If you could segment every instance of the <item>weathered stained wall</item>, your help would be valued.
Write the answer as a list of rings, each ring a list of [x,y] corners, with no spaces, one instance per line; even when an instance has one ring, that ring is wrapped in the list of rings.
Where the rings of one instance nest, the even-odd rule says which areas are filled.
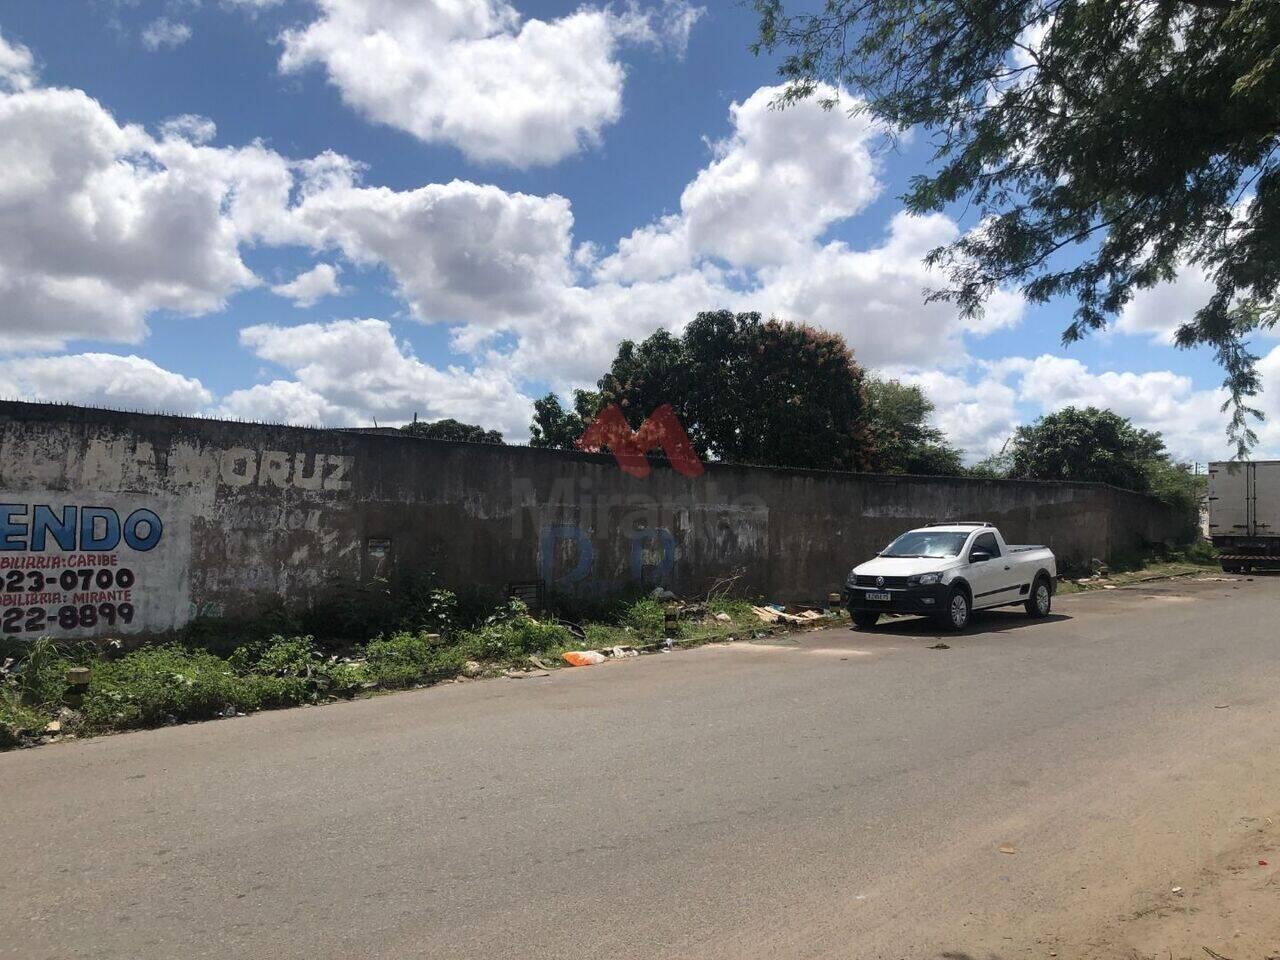
[[[374,433],[267,426],[0,401],[0,630],[73,636],[168,630],[199,614],[247,614],[275,596],[305,604],[335,581],[357,582],[429,565],[447,582],[503,589],[511,581],[544,579],[550,588],[580,595],[605,595],[635,582],[695,593],[721,579],[739,575],[739,588],[782,600],[819,599],[838,587],[846,571],[909,526],[941,518],[990,519],[1012,540],[1049,543],[1064,561],[1080,561],[1184,534],[1170,510],[1145,497],[1097,485],[873,476],[716,465],[691,480],[660,464],[644,480],[628,476],[607,456],[424,440]]]

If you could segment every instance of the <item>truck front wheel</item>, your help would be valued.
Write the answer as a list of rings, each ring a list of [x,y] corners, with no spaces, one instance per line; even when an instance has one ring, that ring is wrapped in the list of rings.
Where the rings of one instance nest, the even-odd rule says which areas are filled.
[[[945,607],[938,615],[938,621],[944,628],[956,631],[964,630],[968,626],[971,615],[971,604],[967,593],[959,587],[953,587],[948,596]]]
[[[1049,582],[1045,577],[1040,577],[1033,584],[1031,593],[1024,605],[1027,613],[1030,617],[1041,618],[1046,616],[1050,613],[1052,593]]]
[[[873,611],[862,611],[850,610],[851,618],[854,626],[858,629],[869,629],[875,626],[879,619],[880,614]]]

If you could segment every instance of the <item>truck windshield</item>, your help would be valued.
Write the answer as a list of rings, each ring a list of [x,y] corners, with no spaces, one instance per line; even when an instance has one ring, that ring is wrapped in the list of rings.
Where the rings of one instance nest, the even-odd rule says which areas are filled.
[[[915,557],[940,558],[957,556],[962,549],[969,535],[963,532],[911,531],[899,537],[879,554],[883,557]]]

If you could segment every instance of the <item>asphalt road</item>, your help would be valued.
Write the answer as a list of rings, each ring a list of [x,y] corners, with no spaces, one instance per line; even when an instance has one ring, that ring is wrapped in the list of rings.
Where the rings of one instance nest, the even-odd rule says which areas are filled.
[[[827,629],[790,643],[729,645],[559,672],[544,679],[471,682],[364,701],[63,744],[0,755],[0,957],[37,958],[652,958],[1098,956],[1174,882],[1188,884],[1223,850],[1248,841],[1240,825],[1280,809],[1276,747],[1280,726],[1280,578],[1232,582],[1183,582],[1057,598],[1053,620],[1032,623],[1019,611],[988,614],[944,651],[924,621],[901,621],[868,635]]]

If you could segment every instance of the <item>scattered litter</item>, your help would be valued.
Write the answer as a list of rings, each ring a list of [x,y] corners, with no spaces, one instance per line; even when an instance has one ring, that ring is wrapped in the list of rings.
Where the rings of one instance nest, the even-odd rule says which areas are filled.
[[[1258,861],[1258,865],[1261,866],[1268,866],[1268,862],[1264,859],[1259,859]]]
[[[779,614],[773,610],[767,607],[756,606],[752,605],[752,610],[760,620],[769,623],[777,622],[780,618]]]
[[[658,600],[673,600],[677,599],[676,595],[672,592],[662,587],[656,587],[650,594],[650,598]]]
[[[1183,888],[1180,886],[1174,886],[1171,891],[1173,894],[1180,895],[1183,893]]]
[[[1113,590],[1118,588],[1114,585],[1108,584],[1103,586],[1104,589],[1109,590]]]
[[[1016,847],[1014,845],[1006,843],[1000,845],[999,850],[1000,854],[1013,855],[1017,853]]]
[[[1225,709],[1229,708],[1230,704],[1215,704],[1214,707],[1216,709]]]
[[[599,664],[605,662],[607,658],[602,653],[593,650],[591,651],[569,651],[562,654],[562,658],[572,666],[586,666]]]
[[[60,732],[62,728],[62,725],[60,721],[55,720],[49,722],[44,729],[44,733],[49,734],[56,734]]]
[[[674,641],[672,637],[668,637],[663,640],[664,649],[668,651],[672,650],[674,646]]]
[[[806,610],[796,613],[790,613],[782,606],[775,604],[771,604],[763,606],[752,606],[753,611],[759,619],[767,623],[784,622],[794,624],[806,624],[821,618],[822,614],[815,610]]]
[[[928,649],[941,650],[950,649],[949,645],[945,643],[940,642],[936,644],[929,647]]]
[[[548,671],[544,670],[526,671],[511,669],[505,670],[505,676],[512,679],[520,679],[542,677],[546,677],[550,675]]]
[[[714,615],[714,617],[716,620],[724,622],[731,622],[732,618],[730,615],[724,612],[719,612]]]
[[[462,668],[462,675],[468,678],[474,678],[479,677],[482,673],[484,668],[479,662],[470,660],[465,662]]]
[[[221,710],[221,716],[224,718],[233,718],[237,716],[236,706],[230,705]]]
[[[632,647],[620,646],[614,646],[610,651],[610,655],[615,659],[619,659],[635,657],[639,656],[638,651]]]
[[[586,633],[583,627],[570,621],[559,619],[557,623],[568,630],[574,637],[581,640],[586,638]]]

